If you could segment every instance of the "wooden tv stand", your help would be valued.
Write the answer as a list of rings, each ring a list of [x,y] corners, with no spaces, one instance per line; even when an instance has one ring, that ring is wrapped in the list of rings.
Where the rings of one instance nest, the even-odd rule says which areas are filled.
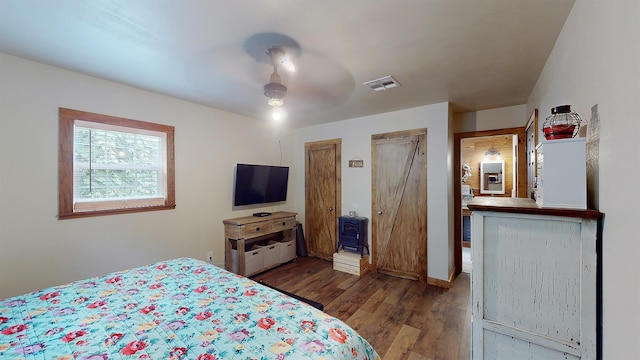
[[[280,211],[264,217],[248,216],[223,220],[225,231],[225,269],[244,276],[248,276],[268,269],[295,258],[296,222],[297,213]],[[252,259],[247,259],[246,246],[262,245],[265,249],[259,249],[251,252]],[[274,247],[267,247],[269,243],[273,245],[274,241],[283,249],[276,249],[277,254],[273,251]],[[251,261],[251,269],[247,270],[247,260]],[[260,258],[262,265],[258,261],[254,262],[254,254],[256,259]]]

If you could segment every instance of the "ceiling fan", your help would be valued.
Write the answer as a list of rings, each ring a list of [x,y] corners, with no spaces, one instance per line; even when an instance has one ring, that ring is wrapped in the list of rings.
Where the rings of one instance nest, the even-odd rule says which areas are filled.
[[[279,107],[283,106],[288,90],[284,84],[278,71],[282,69],[292,73],[296,71],[296,67],[294,66],[293,59],[297,59],[300,55],[301,51],[300,45],[293,39],[287,35],[271,32],[258,33],[249,37],[244,44],[245,51],[259,63],[265,63],[272,66],[273,70],[268,83],[263,86],[264,94],[268,99],[268,104],[272,107]]]
[[[281,47],[273,46],[266,51],[271,61],[273,68],[273,72],[270,77],[269,83],[264,85],[264,94],[268,99],[268,104],[273,107],[278,107],[283,105],[287,91],[287,87],[282,84],[281,78],[278,72],[278,66],[281,65],[286,69],[292,72],[296,70],[292,62],[286,55],[285,51]]]
[[[264,104],[271,119],[279,120],[287,116],[303,116],[308,113],[329,109],[345,102],[353,92],[355,82],[349,71],[340,63],[320,51],[309,49],[303,50],[297,41],[286,35],[268,32],[255,34],[246,39],[243,46],[247,54],[258,63],[268,65],[271,71],[265,74],[264,69],[254,72],[260,79],[270,74],[267,83],[259,81],[264,95],[267,99]]]

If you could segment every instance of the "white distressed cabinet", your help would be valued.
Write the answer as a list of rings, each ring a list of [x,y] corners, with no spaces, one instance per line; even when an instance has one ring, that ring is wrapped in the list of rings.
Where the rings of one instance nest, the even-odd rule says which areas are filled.
[[[503,198],[477,197],[467,205],[472,212],[472,346],[471,359],[513,359],[541,360],[572,359],[596,359],[598,354],[597,325],[599,318],[597,314],[597,258],[596,247],[601,213],[592,210],[558,209],[542,208],[532,200],[523,198]]]

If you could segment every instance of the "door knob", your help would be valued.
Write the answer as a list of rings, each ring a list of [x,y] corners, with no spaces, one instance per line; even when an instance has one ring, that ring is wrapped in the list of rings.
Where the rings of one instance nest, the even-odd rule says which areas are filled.
[[[377,213],[378,215],[382,215],[382,211],[378,211]]]
[[[330,207],[329,210],[331,213],[333,211],[333,207]]]

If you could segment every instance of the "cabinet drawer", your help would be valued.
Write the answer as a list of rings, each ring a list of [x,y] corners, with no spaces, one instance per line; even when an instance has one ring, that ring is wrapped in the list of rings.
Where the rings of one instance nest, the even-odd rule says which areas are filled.
[[[294,217],[290,217],[292,218],[281,218],[283,219],[272,220],[271,224],[272,228],[271,228],[273,232],[285,230],[293,228],[296,226],[296,221]]]
[[[232,227],[226,227],[225,231],[228,238],[237,239],[247,239],[259,236],[273,232],[272,225],[272,221],[264,221],[262,222],[257,222],[249,224]]]

